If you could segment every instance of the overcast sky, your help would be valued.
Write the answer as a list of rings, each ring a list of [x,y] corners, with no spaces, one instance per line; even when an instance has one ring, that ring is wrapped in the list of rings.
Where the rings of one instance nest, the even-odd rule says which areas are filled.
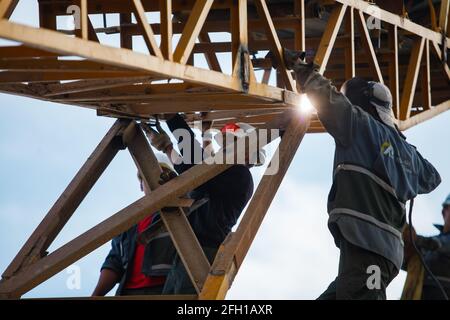
[[[107,118],[97,117],[95,111],[8,95],[0,94],[0,253],[0,270],[3,271],[93,150],[115,120]],[[234,299],[315,299],[337,275],[339,253],[327,228],[326,199],[331,183],[334,143],[328,134],[310,134],[305,137],[273,203],[227,297]],[[136,169],[127,151],[121,151],[88,195],[51,247],[52,251],[142,196],[136,178]],[[405,132],[409,140],[440,171],[443,182],[432,194],[420,196],[416,199],[414,214],[416,231],[421,234],[430,235],[437,233],[432,224],[441,222],[441,203],[450,191],[450,125],[450,111]],[[71,289],[67,287],[68,271],[63,271],[28,293],[25,297],[82,296],[91,294],[98,277],[100,267],[109,249],[109,244],[105,244],[75,264],[81,270],[81,289]],[[37,14],[35,1],[21,1],[13,17],[15,21],[37,26]],[[388,299],[399,299],[406,274],[401,272],[388,289]],[[262,170],[252,169],[255,181],[259,181]],[[100,40],[110,43],[118,38],[111,36]],[[136,42],[140,50],[144,50],[141,42]],[[109,17],[108,22],[114,24],[114,17]],[[3,40],[0,45],[9,44]]]

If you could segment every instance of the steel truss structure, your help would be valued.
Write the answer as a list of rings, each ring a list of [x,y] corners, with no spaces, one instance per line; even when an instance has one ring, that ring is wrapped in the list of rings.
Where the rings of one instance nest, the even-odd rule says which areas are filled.
[[[147,0],[39,0],[40,29],[23,25],[8,20],[20,0],[0,0],[0,38],[16,41],[18,45],[0,47],[0,92],[93,109],[100,115],[118,119],[4,272],[0,284],[0,298],[17,298],[132,226],[149,214],[159,210],[165,225],[197,291],[197,295],[182,298],[223,299],[240,267],[305,133],[324,132],[323,128],[316,115],[292,119],[278,147],[280,161],[278,174],[263,177],[236,231],[231,233],[221,246],[213,264],[209,264],[183,212],[192,202],[182,196],[227,169],[229,165],[198,165],[160,187],[158,183],[161,170],[147,141],[136,121],[175,112],[183,112],[189,121],[202,120],[204,130],[232,121],[247,122],[259,128],[270,128],[286,110],[297,107],[301,99],[294,78],[284,65],[282,47],[304,51],[336,85],[355,75],[375,79],[389,86],[393,94],[395,114],[400,128],[404,130],[450,109],[450,70],[446,58],[450,44],[449,0],[442,0],[438,6],[430,6],[430,27],[425,27],[407,18],[406,13],[393,10],[385,0],[376,1],[377,5],[360,0],[267,0],[196,0],[151,1]],[[116,154],[123,149],[129,150],[151,193],[126,207],[53,252],[45,252]],[[75,30],[58,30],[57,17],[67,15],[67,8],[72,5],[79,6],[80,28]],[[118,14],[121,25],[95,28],[91,18],[96,14]],[[117,33],[120,37],[120,47],[105,46],[98,38],[103,34]],[[274,76],[277,86],[270,85],[272,62],[259,54],[270,50],[279,64]],[[133,50],[133,36],[142,36],[148,49],[148,54]],[[228,54],[232,69],[226,74],[217,54]],[[232,36],[230,41],[213,42],[212,34],[224,31]],[[209,69],[196,66],[193,56],[203,54]],[[159,21],[148,21],[147,12],[157,13]],[[373,29],[369,21],[379,23],[379,28]]]

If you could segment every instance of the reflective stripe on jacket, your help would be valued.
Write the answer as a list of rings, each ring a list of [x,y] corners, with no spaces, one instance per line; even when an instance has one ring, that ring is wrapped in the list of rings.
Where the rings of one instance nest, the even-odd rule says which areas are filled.
[[[101,269],[110,269],[116,272],[120,278],[119,286],[115,295],[120,295],[125,284],[132,269],[129,264],[133,262],[136,245],[137,229],[136,225],[127,231],[112,239],[111,244],[111,249],[102,266]],[[141,271],[148,276],[166,276],[172,267],[173,260],[176,252],[168,233],[162,233],[150,241],[145,248],[144,258]]]
[[[354,244],[383,256],[391,261],[400,269],[403,258],[403,245],[401,235],[405,222],[405,203],[419,194],[431,192],[438,186],[441,180],[437,171],[426,159],[393,128],[381,123],[359,107],[355,106],[326,79],[314,71],[305,82],[304,89],[312,103],[316,107],[319,118],[325,128],[334,138],[336,143],[333,184],[328,199],[329,227],[334,237],[337,247],[341,236]]]

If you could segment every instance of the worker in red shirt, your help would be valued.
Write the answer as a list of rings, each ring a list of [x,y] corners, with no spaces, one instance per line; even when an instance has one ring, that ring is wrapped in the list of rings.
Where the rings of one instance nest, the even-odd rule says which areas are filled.
[[[206,200],[204,204],[191,212],[188,218],[192,228],[209,262],[213,263],[217,251],[235,224],[252,195],[253,191],[253,179],[249,169],[253,166],[263,165],[265,156],[264,149],[256,150],[243,164],[236,163],[226,170],[190,192],[189,197],[198,201]],[[190,168],[202,162],[206,153],[201,144],[197,140],[193,131],[186,122],[181,114],[166,114],[166,124],[178,143],[179,154],[175,151],[171,140],[167,133],[157,124],[157,131],[146,126],[142,126],[146,132],[153,147],[158,150],[165,153],[174,163],[174,169],[180,174],[188,174]],[[195,294],[196,291],[180,258],[177,254],[172,269],[168,275],[163,294]],[[247,135],[253,127],[243,123],[230,123],[223,127],[220,134],[214,136],[218,144],[227,141],[235,141],[238,137]]]
[[[141,221],[127,231],[114,238],[111,243],[112,247],[101,268],[100,277],[92,296],[104,296],[119,282],[119,286],[116,295],[146,295],[161,294],[176,251],[168,234],[162,234],[154,238],[147,245],[141,244],[136,240],[138,235],[159,219],[159,213],[154,213]],[[176,175],[174,171],[165,163],[160,163],[160,165],[168,177]],[[142,177],[138,174],[141,190],[147,194],[150,192],[143,182]]]

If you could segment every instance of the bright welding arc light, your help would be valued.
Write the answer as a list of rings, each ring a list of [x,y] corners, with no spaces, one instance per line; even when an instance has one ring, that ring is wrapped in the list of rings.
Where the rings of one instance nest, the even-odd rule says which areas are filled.
[[[300,96],[300,100],[297,106],[298,110],[303,113],[310,113],[314,111],[315,109],[311,102],[305,93]]]

